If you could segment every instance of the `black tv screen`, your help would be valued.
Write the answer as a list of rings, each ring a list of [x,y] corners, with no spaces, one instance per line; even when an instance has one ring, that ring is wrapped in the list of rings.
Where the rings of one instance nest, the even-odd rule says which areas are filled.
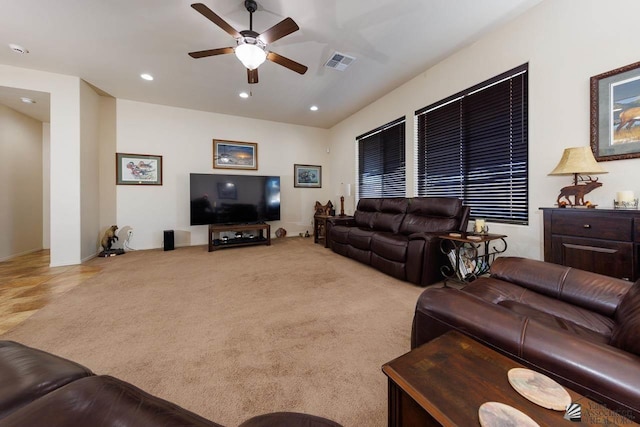
[[[280,219],[280,176],[235,175],[215,174],[192,174],[190,176],[190,221],[191,225],[256,223]]]

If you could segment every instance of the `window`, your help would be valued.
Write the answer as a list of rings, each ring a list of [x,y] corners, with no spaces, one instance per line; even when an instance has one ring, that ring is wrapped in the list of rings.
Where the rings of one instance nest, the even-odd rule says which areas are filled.
[[[357,142],[357,198],[382,197],[405,197],[406,193],[405,162],[405,116],[356,138]]]
[[[528,66],[525,64],[416,112],[416,195],[421,196],[445,196],[462,198],[471,208],[471,217],[488,219],[497,222],[528,225],[528,134],[527,130]]]

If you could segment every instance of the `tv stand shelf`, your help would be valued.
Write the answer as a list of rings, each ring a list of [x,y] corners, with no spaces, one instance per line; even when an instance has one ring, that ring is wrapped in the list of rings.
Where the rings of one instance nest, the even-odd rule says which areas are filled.
[[[271,245],[270,228],[270,224],[261,223],[256,224],[241,224],[219,225],[209,225],[209,237],[208,250],[209,252],[221,249],[233,247],[243,246],[264,244],[268,246]],[[230,238],[225,241],[219,237],[219,232],[231,232],[242,233],[242,237]],[[251,237],[245,235],[245,231],[256,231],[260,232],[257,236]]]

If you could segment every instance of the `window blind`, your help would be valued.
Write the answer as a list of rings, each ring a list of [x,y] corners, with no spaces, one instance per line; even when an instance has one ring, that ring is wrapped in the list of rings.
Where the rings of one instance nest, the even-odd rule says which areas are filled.
[[[528,94],[527,63],[416,112],[416,196],[445,196],[462,198],[471,208],[471,218],[485,218],[495,222],[528,224],[528,147],[527,114]]]
[[[405,116],[355,138],[357,142],[357,198],[382,197],[405,197],[406,193],[405,160]]]

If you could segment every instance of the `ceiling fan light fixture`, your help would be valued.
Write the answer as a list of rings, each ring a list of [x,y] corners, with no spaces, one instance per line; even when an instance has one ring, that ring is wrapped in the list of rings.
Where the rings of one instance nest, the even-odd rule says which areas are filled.
[[[244,37],[239,39],[238,40],[238,44],[235,49],[235,53],[237,57],[247,69],[252,70],[257,68],[266,60],[267,54],[266,49],[265,51],[266,46],[263,42],[256,38],[250,37]]]

